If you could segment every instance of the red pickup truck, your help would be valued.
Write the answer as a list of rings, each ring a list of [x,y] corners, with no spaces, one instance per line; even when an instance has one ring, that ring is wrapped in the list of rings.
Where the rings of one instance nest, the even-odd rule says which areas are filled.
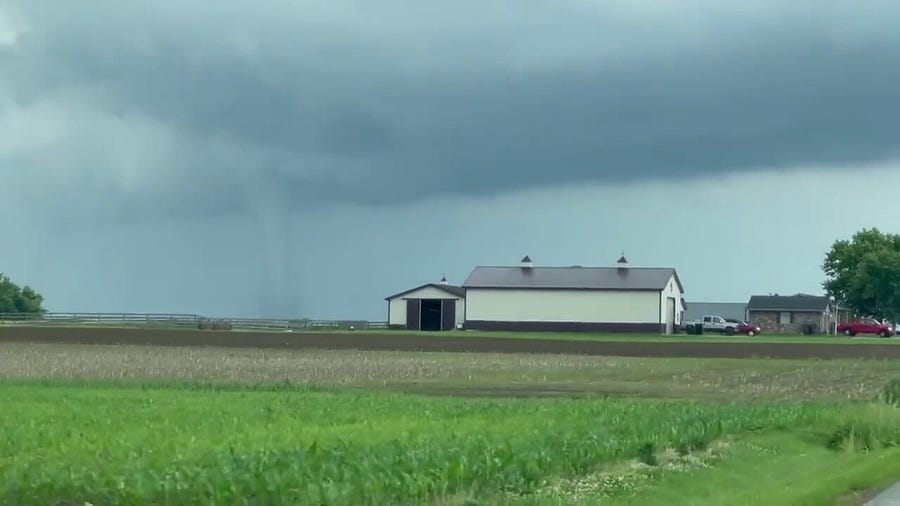
[[[859,321],[840,323],[837,327],[837,332],[842,333],[848,336],[853,336],[857,334],[874,334],[883,337],[889,337],[895,335],[895,330],[893,326],[873,319],[864,319]]]

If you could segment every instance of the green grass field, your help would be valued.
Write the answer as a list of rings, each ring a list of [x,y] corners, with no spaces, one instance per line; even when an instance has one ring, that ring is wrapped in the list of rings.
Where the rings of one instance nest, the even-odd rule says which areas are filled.
[[[480,337],[514,339],[542,339],[584,341],[627,341],[650,342],[712,342],[765,343],[810,343],[833,344],[900,344],[900,337],[883,338],[878,336],[857,336],[853,337],[824,335],[814,335],[762,334],[751,337],[743,335],[729,336],[717,333],[708,333],[701,335],[675,334],[671,335],[574,332],[570,333],[554,332],[454,331],[437,333],[431,332],[399,331],[389,331],[403,334],[440,337],[458,336],[463,337]],[[371,333],[380,333],[375,331],[365,331]],[[350,331],[334,331],[346,333]]]
[[[622,461],[636,460],[652,466],[667,448],[683,455],[705,450],[726,436],[767,433],[825,451],[830,437],[842,428],[842,417],[877,433],[878,450],[900,439],[900,418],[894,410],[834,405],[741,403],[711,404],[680,401],[561,399],[499,400],[428,398],[398,394],[224,389],[210,390],[179,386],[145,388],[137,387],[42,385],[7,383],[0,390],[0,400],[7,409],[0,416],[5,435],[0,443],[5,462],[0,475],[2,502],[13,504],[91,503],[96,504],[234,504],[246,501],[255,504],[377,504],[493,497],[513,502],[544,499],[551,479],[591,475]],[[885,467],[872,476],[880,482],[900,469]],[[606,487],[594,492],[607,495],[622,492]]]
[[[813,361],[626,358],[278,350],[245,350],[0,343],[0,490],[1,504],[691,504],[862,504],[861,497],[900,478],[900,412],[882,392],[889,378],[900,376],[898,361]]]

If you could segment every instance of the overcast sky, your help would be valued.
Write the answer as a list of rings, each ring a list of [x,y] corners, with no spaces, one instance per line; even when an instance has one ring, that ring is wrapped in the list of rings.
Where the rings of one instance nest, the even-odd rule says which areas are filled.
[[[446,276],[458,284],[476,264],[512,264],[528,253],[538,265],[611,265],[623,249],[635,266],[672,266],[679,270],[689,301],[745,301],[752,293],[820,293],[822,258],[830,242],[867,225],[900,232],[900,30],[895,29],[900,7],[895,1],[630,1],[317,1],[0,0],[0,267],[1,271],[42,291],[51,310],[193,312],[214,315],[384,319],[386,295]]]

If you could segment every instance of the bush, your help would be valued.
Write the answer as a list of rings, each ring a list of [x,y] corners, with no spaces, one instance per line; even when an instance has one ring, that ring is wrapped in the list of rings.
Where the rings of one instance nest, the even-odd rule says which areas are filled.
[[[658,459],[656,453],[656,445],[651,442],[647,442],[638,449],[638,459],[645,464],[652,466],[658,465]]]

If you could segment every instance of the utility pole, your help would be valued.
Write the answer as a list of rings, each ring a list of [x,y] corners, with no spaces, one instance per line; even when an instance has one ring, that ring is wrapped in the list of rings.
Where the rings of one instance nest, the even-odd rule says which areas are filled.
[[[834,296],[830,296],[830,302],[832,307],[833,319],[833,332],[836,337],[837,334],[838,323],[839,321],[840,309]]]

